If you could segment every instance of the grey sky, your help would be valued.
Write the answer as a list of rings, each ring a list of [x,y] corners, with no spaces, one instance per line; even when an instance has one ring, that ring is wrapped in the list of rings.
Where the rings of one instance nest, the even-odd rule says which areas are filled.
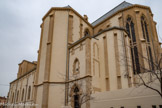
[[[36,61],[37,59],[37,52],[39,44],[40,36],[40,25],[42,22],[42,18],[48,10],[52,7],[61,7],[69,5],[82,15],[87,14],[89,18],[89,22],[92,22],[122,2],[124,1],[122,0],[0,0],[0,50],[1,48],[0,55],[0,96],[6,96],[8,91],[9,86],[9,82],[14,81],[12,80],[16,79],[18,68],[18,64],[23,60]],[[160,12],[162,9],[162,0],[125,0],[133,4],[139,4],[143,5],[150,6],[152,11],[154,15],[154,19],[157,23],[157,28],[158,34],[162,36],[162,13]]]

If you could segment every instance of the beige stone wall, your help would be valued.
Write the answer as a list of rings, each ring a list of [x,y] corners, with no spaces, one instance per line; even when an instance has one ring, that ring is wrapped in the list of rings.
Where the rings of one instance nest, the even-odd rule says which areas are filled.
[[[162,105],[161,99],[159,95],[155,92],[145,87],[141,87],[143,86],[135,88],[130,88],[114,91],[98,93],[92,95],[92,96],[95,99],[91,100],[91,108],[101,108],[99,107],[106,108],[112,108],[110,107],[117,108],[123,107],[126,108],[137,108],[137,106],[141,106],[141,108],[152,108],[152,105],[156,105],[156,107],[159,107],[159,105]]]
[[[19,104],[24,103],[22,104],[26,103],[24,104],[31,103],[29,104],[33,103],[33,99],[34,85],[34,78],[35,70],[31,72],[27,74],[27,75],[16,80],[10,84],[9,98],[8,101],[9,104],[15,104],[14,107],[17,108],[22,108],[23,106]],[[29,91],[29,87],[31,87],[30,94]],[[22,91],[23,93],[23,88],[24,90],[24,95],[23,95]],[[12,106],[8,107],[11,108],[12,108]],[[13,95],[14,92],[14,97]]]
[[[51,64],[50,75],[50,80],[48,81],[54,81],[56,82],[65,81],[66,66],[67,44],[67,35],[68,31],[67,33],[68,23],[68,11],[56,11],[54,17],[54,29],[53,34],[52,47],[51,58],[51,62],[50,66]]]
[[[18,74],[17,72],[17,77],[18,79],[21,75],[22,76],[33,69],[34,68],[36,67],[36,63],[27,61],[25,60],[23,60],[19,65]]]
[[[43,30],[42,39],[42,43],[40,43],[42,47],[41,48],[40,50],[39,48],[40,52],[40,61],[38,61],[39,63],[39,67],[36,68],[39,68],[38,77],[37,75],[38,79],[38,84],[42,83],[44,78],[45,62],[46,64],[45,60],[46,58],[45,54],[46,56],[47,45],[47,41],[48,37],[46,36],[48,36],[49,26],[49,17],[48,17],[44,20],[43,25]]]
[[[63,84],[51,84],[49,88],[49,92],[50,94],[48,98],[49,102],[48,100],[48,108],[62,108],[63,105],[64,107],[65,101],[65,85]]]
[[[77,78],[84,77],[86,74],[86,67],[85,69],[86,65],[86,62],[85,53],[86,55],[85,50],[85,42],[83,42],[77,45],[71,49],[70,50],[70,55],[69,68],[69,72],[70,80],[73,80]],[[77,58],[79,61],[79,73],[77,74],[75,74],[74,69],[74,62]]]
[[[118,19],[121,15],[122,14],[119,14],[115,15],[115,16],[111,18],[106,20],[105,22],[99,25],[94,28],[94,34],[100,33],[99,32],[99,31],[112,27],[116,26],[119,27],[119,23]]]
[[[98,39],[92,39],[91,47],[92,51],[91,53],[92,58],[91,62],[92,70],[92,86],[94,87],[94,91],[107,91],[106,86],[110,85],[109,86],[109,90],[111,91],[119,89],[128,88],[128,79],[124,77],[127,73],[126,70],[126,66],[124,58],[125,52],[124,40],[126,39],[124,31],[114,29],[103,33],[99,35],[96,38]],[[96,60],[95,55],[97,55],[98,52],[98,60]],[[96,51],[96,46],[98,47],[98,51]],[[107,81],[108,79],[109,83],[108,85]],[[105,43],[106,41],[106,45]],[[108,49],[105,49],[106,48]],[[106,50],[108,51],[105,51]]]
[[[72,33],[72,40],[74,40],[70,43],[73,43],[84,37],[84,33],[87,28],[92,36],[93,34],[93,30],[91,26],[90,26],[82,19],[76,14],[74,12],[70,11],[69,15],[72,16],[72,24],[71,22],[72,26],[72,31],[71,29]]]

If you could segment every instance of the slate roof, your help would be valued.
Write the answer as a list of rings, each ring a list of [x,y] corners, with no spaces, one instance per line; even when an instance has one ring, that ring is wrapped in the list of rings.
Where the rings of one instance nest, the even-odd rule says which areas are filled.
[[[123,2],[108,12],[102,16],[92,23],[92,26],[94,26],[100,23],[101,22],[115,13],[120,10],[128,7],[134,5],[130,3],[129,3],[125,1]]]
[[[66,6],[62,8],[73,8],[69,5]]]

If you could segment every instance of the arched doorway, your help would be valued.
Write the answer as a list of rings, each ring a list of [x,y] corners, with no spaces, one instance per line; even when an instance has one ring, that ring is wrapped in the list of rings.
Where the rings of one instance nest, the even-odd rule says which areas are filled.
[[[74,89],[74,96],[73,94],[74,98],[74,108],[80,108],[79,95],[79,88],[76,86]]]

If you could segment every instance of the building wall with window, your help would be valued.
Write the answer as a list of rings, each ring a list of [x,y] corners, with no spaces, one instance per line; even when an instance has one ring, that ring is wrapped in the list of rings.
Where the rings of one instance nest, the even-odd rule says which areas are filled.
[[[34,102],[33,103],[34,97],[33,99],[34,89],[34,81],[36,69],[36,64],[37,66],[36,62],[30,62],[25,60],[23,61],[19,64],[19,69],[18,73],[24,72],[24,73],[20,75],[22,76],[18,76],[16,80],[12,81],[10,84],[10,88],[8,96],[9,96],[8,101],[8,108],[18,108],[25,107],[21,104],[33,104]]]
[[[142,75],[146,80],[151,79],[142,67],[152,70],[155,70],[153,63],[160,52],[161,49],[156,31],[156,24],[153,19],[153,15],[149,7],[140,5],[134,5],[123,1],[122,3],[92,23],[89,23],[87,15],[82,16],[72,8],[70,6],[62,7],[57,7],[51,8],[43,18],[41,26],[41,34],[37,65],[24,61],[19,66],[18,78],[14,81],[11,84],[9,95],[9,103],[16,103],[23,102],[25,103],[30,102],[38,105],[37,108],[60,108],[66,106],[74,108],[92,108],[105,107],[116,108],[120,106],[123,108],[132,104],[132,108],[140,107],[141,104],[143,108],[147,108],[147,97],[153,97],[148,101],[152,101],[151,105],[160,105],[161,101],[159,99],[160,97],[154,92],[148,89],[148,94],[142,93],[138,94],[139,90],[144,90],[144,88],[136,88],[141,82],[139,79],[138,75]],[[29,72],[27,72],[33,68],[35,69]],[[152,99],[158,100],[156,102]],[[125,101],[131,99],[127,102]]]

